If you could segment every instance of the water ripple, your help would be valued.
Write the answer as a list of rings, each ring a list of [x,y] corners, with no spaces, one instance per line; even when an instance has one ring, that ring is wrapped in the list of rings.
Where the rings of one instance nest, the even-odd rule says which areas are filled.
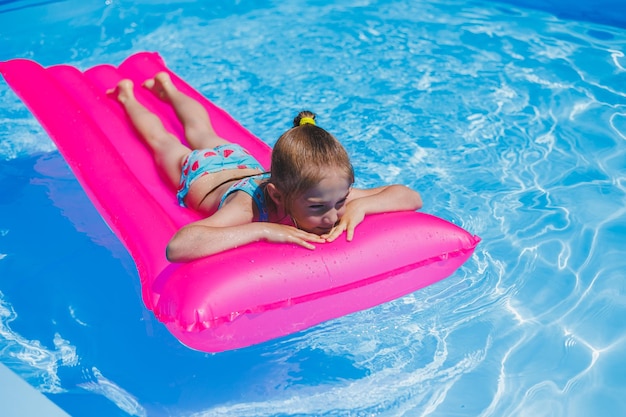
[[[318,113],[319,123],[338,136],[351,154],[360,187],[400,181],[423,192],[425,211],[451,220],[484,238],[473,257],[453,276],[440,283],[381,306],[325,323],[305,332],[235,353],[203,358],[158,341],[162,363],[177,369],[182,398],[196,398],[192,405],[167,397],[174,383],[165,376],[124,388],[102,375],[99,364],[80,364],[86,376],[63,378],[41,371],[64,356],[70,362],[61,369],[75,367],[70,345],[60,335],[52,353],[14,333],[3,333],[3,338],[20,342],[3,349],[3,359],[23,352],[44,389],[71,390],[78,385],[115,402],[124,412],[137,415],[160,406],[180,415],[269,416],[287,415],[406,416],[574,416],[623,414],[626,293],[623,242],[626,231],[626,68],[624,30],[560,19],[548,14],[485,2],[356,0],[339,5],[321,1],[311,5],[289,0],[262,7],[245,1],[208,8],[200,2],[150,5],[111,2],[102,13],[71,20],[69,28],[98,27],[70,45],[52,42],[54,31],[38,46],[31,36],[10,44],[28,56],[52,58],[84,68],[99,62],[118,62],[136,50],[159,50],[170,67],[272,145],[297,111],[307,107]],[[6,162],[55,150],[13,95],[0,87],[0,158]],[[49,178],[34,183],[47,187],[78,233],[87,233],[95,242],[108,246],[105,234],[89,229],[92,222],[67,204],[65,184],[49,172],[55,165],[44,159],[37,166]],[[30,185],[30,176],[4,164],[2,174]],[[1,249],[0,268],[7,266],[11,255],[25,259],[32,255]],[[229,378],[229,387],[220,370],[250,368]],[[1,229],[13,234],[15,222],[8,221]],[[71,314],[75,324],[82,326],[90,321]]]

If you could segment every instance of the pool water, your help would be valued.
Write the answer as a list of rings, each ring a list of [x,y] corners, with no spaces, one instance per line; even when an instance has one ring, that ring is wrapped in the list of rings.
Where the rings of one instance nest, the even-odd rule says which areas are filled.
[[[626,33],[622,27],[559,18],[551,13],[487,1],[435,0],[389,0],[233,2],[75,0],[43,1],[0,1],[0,61],[25,56],[46,65],[69,63],[83,69],[102,63],[118,64],[127,56],[140,50],[159,51],[170,68],[271,145],[301,108],[316,111],[319,124],[336,134],[351,154],[360,187],[401,182],[422,192],[425,211],[452,221],[483,238],[474,256],[452,276],[432,286],[389,303],[316,326],[312,329],[248,348],[216,354],[201,353],[180,345],[142,304],[138,277],[132,259],[101,219],[46,134],[3,80],[0,86],[0,360],[73,416],[614,416],[626,414],[626,243]]]

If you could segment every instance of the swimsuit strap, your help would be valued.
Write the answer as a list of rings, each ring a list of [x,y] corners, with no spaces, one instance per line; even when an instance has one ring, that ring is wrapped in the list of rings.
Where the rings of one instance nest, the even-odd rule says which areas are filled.
[[[248,178],[255,177],[264,174],[251,174],[253,175],[248,175],[232,178],[227,179],[223,181],[219,184],[214,187],[209,191],[208,191],[198,204],[198,209],[202,204],[206,198],[220,187],[225,184],[234,181],[240,181],[244,180]],[[220,201],[220,204],[219,206],[220,208],[225,198],[226,194],[225,193]],[[226,192],[226,193],[230,193],[231,186]]]
[[[257,207],[259,212],[259,221],[264,222],[268,221],[269,217],[264,190],[256,181],[259,180],[265,180],[270,178],[270,173],[264,173],[246,177],[234,183],[223,195],[219,204],[218,209],[222,207],[227,197],[233,193],[238,191],[242,191],[249,195],[253,200]]]

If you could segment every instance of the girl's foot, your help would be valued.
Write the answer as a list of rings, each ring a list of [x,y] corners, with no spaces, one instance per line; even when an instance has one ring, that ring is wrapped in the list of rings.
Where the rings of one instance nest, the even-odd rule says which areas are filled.
[[[158,97],[162,100],[168,102],[170,98],[172,91],[176,89],[172,82],[170,76],[167,72],[159,72],[151,79],[146,80],[142,85],[149,90]]]
[[[133,82],[129,79],[122,79],[115,88],[109,89],[106,93],[111,96],[118,100],[119,102],[123,104],[130,100],[134,99],[134,95],[133,88],[134,87]]]

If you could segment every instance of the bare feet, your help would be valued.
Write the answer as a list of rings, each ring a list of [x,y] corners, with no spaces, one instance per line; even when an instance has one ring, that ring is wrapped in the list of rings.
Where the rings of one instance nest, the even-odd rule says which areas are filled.
[[[149,90],[158,97],[162,100],[169,102],[172,92],[175,88],[171,80],[170,75],[166,72],[159,72],[151,79],[146,80],[142,85]]]
[[[125,104],[129,99],[134,99],[134,95],[133,88],[134,87],[133,82],[129,79],[122,79],[115,88],[109,89],[106,93],[111,96],[117,99],[120,103]]]

